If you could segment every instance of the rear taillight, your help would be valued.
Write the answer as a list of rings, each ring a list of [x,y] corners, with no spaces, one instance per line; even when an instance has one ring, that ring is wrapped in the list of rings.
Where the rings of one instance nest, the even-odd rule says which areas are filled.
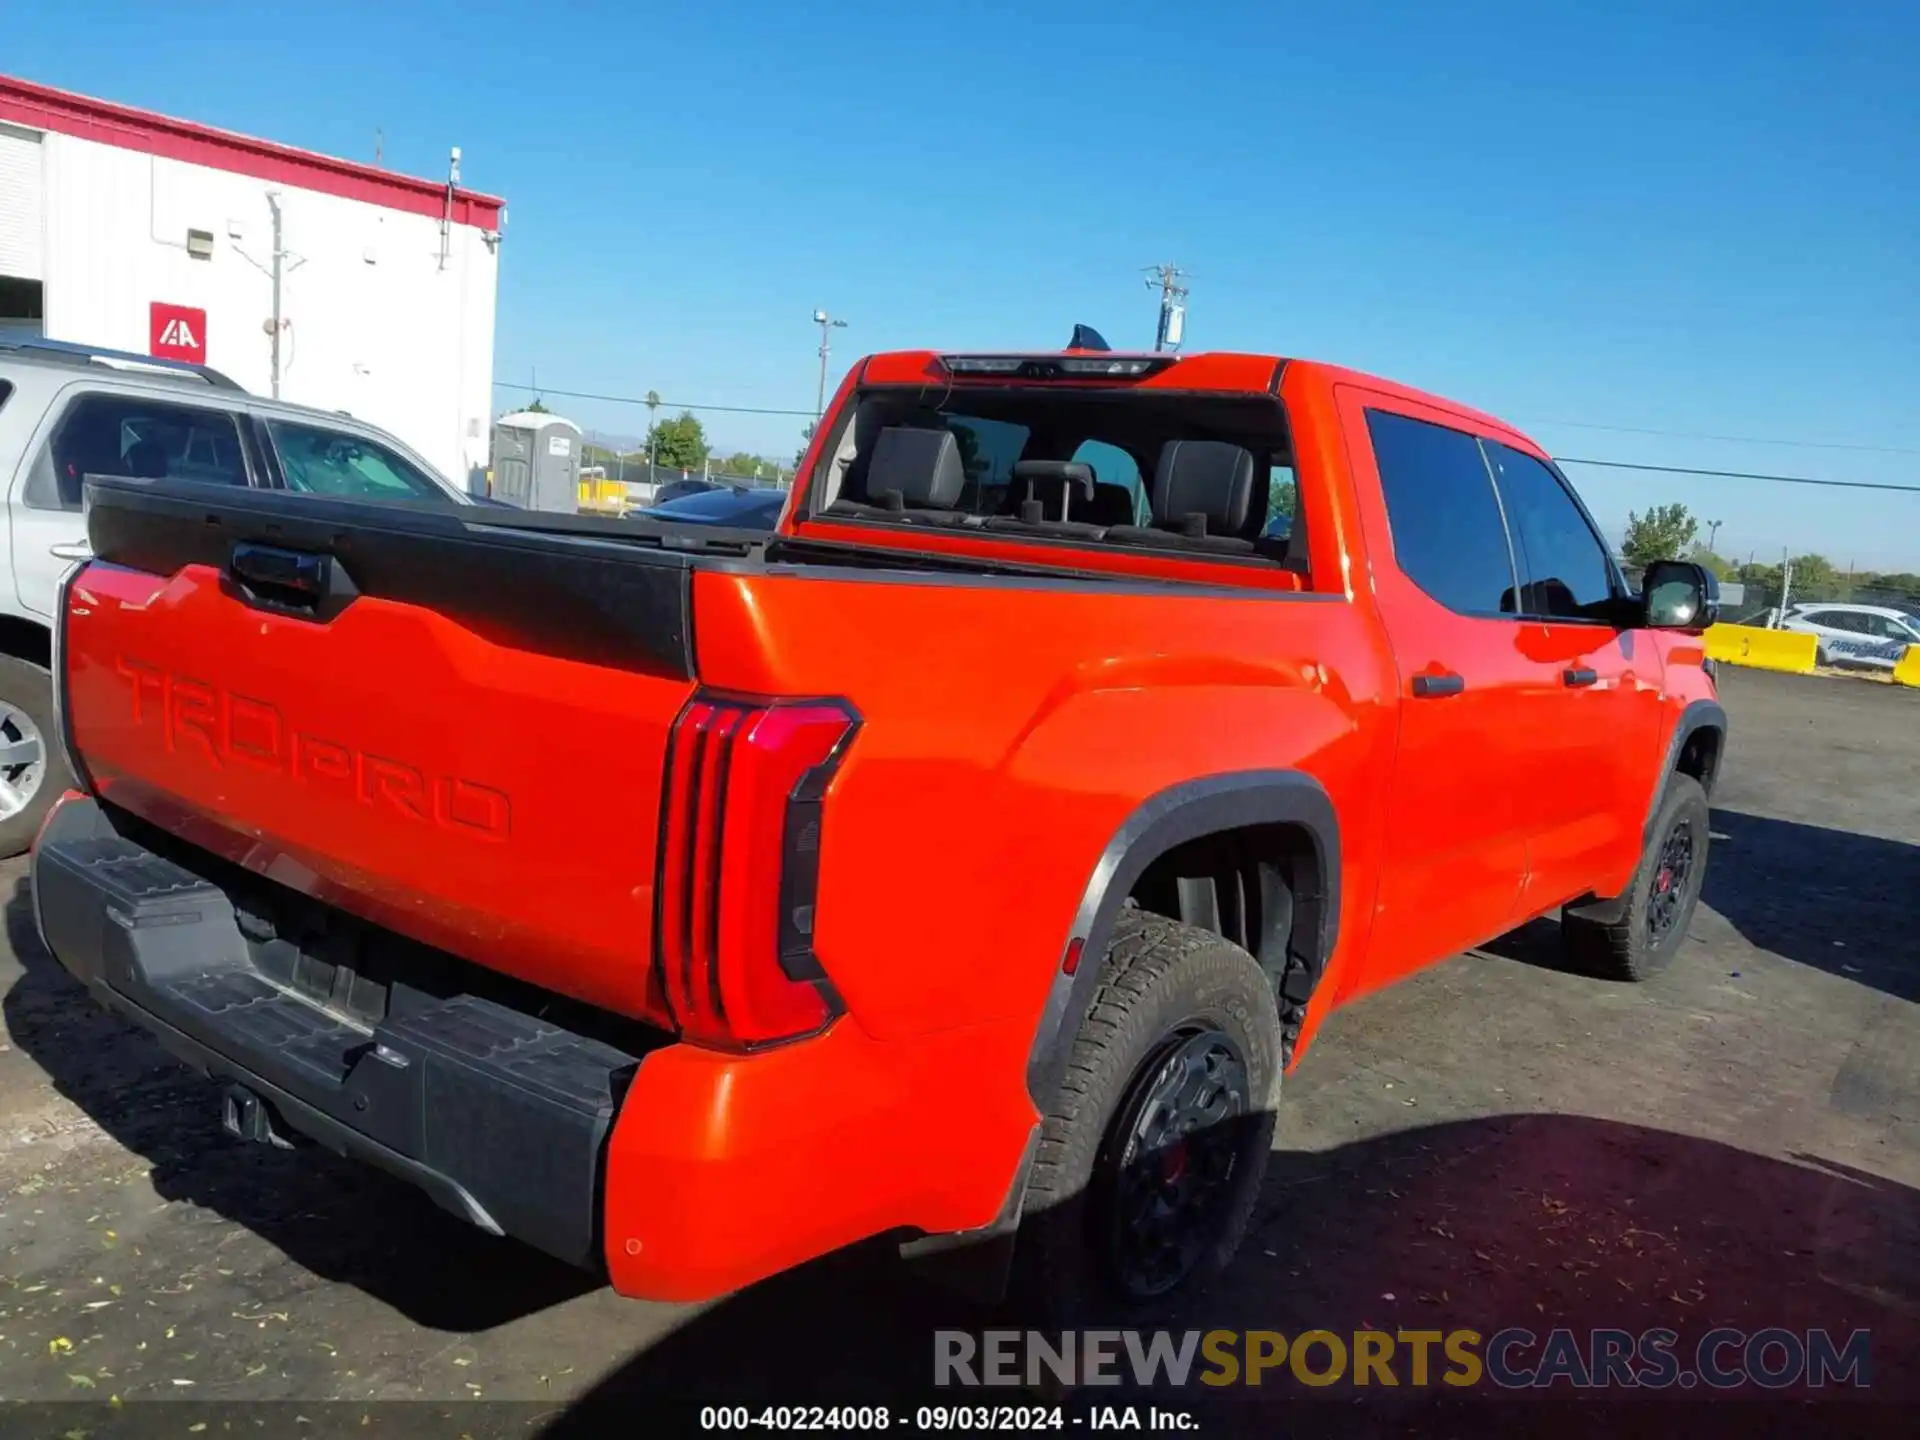
[[[684,1039],[721,1048],[750,1049],[815,1033],[832,1021],[840,1005],[812,949],[824,791],[860,720],[842,701],[766,702],[699,696],[676,721],[668,753],[656,931],[659,984]]]

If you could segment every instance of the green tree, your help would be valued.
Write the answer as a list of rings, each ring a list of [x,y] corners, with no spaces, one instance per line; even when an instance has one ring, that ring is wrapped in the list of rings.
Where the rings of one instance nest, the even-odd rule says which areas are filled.
[[[550,413],[541,398],[537,397],[525,407],[525,413],[543,414]]]
[[[1629,566],[1642,567],[1656,560],[1680,558],[1687,553],[1697,537],[1698,523],[1683,503],[1651,507],[1643,516],[1629,511],[1622,546],[1622,557]]]
[[[1805,554],[1791,560],[1791,598],[1798,600],[1827,600],[1841,598],[1841,592],[1846,588],[1844,580],[1829,560],[1819,554]]]
[[[1688,558],[1708,569],[1718,580],[1725,581],[1734,579],[1735,567],[1731,562],[1702,546],[1696,545]]]
[[[1275,471],[1270,474],[1268,508],[1269,521],[1280,516],[1295,517],[1297,504],[1297,484],[1292,471],[1283,472]]]
[[[814,425],[810,424],[802,428],[801,434],[802,440],[801,446],[797,449],[792,463],[796,473],[804,460],[807,447],[811,440],[815,429]]]
[[[658,467],[696,470],[701,468],[710,452],[701,422],[689,411],[684,411],[676,418],[655,423],[646,439]]]

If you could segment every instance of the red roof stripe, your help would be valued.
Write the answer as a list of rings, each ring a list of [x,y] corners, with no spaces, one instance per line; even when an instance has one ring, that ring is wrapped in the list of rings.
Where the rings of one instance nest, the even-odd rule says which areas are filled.
[[[446,185],[233,133],[0,75],[0,121],[80,138],[438,219],[445,211]],[[453,221],[486,229],[497,229],[504,199],[458,188],[454,191]]]

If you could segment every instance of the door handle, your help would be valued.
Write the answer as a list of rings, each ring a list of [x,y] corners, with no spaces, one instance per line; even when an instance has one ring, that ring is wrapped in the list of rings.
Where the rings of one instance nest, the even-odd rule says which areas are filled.
[[[1598,678],[1597,672],[1590,668],[1576,667],[1563,670],[1563,680],[1565,685],[1571,688],[1577,688],[1590,686],[1596,683]]]
[[[82,540],[77,542],[66,542],[56,543],[49,546],[49,554],[55,558],[66,560],[83,560],[92,558],[93,552],[89,541]]]
[[[226,568],[229,579],[247,604],[305,618],[325,618],[326,614],[356,597],[358,592],[335,557],[329,554],[304,552],[243,541],[233,546]]]
[[[1412,682],[1412,693],[1415,698],[1440,698],[1460,694],[1465,688],[1464,677],[1456,673],[1416,675]]]

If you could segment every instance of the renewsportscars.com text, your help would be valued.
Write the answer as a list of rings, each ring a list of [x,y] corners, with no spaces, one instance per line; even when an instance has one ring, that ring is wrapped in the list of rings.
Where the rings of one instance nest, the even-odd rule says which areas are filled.
[[[1143,1331],[1135,1330],[934,1332],[934,1383],[940,1387],[1033,1386],[1049,1383],[1088,1386],[1257,1386],[1269,1383],[1328,1386],[1553,1388],[1728,1389],[1750,1384],[1768,1389],[1871,1385],[1870,1332],[1797,1331],[1776,1327],[1750,1331],[1719,1327],[1687,1342],[1673,1329],[1576,1331],[1559,1327],[1543,1334],[1519,1327],[1486,1334],[1471,1329],[1332,1332],[1321,1328],[1290,1335],[1275,1331]]]

